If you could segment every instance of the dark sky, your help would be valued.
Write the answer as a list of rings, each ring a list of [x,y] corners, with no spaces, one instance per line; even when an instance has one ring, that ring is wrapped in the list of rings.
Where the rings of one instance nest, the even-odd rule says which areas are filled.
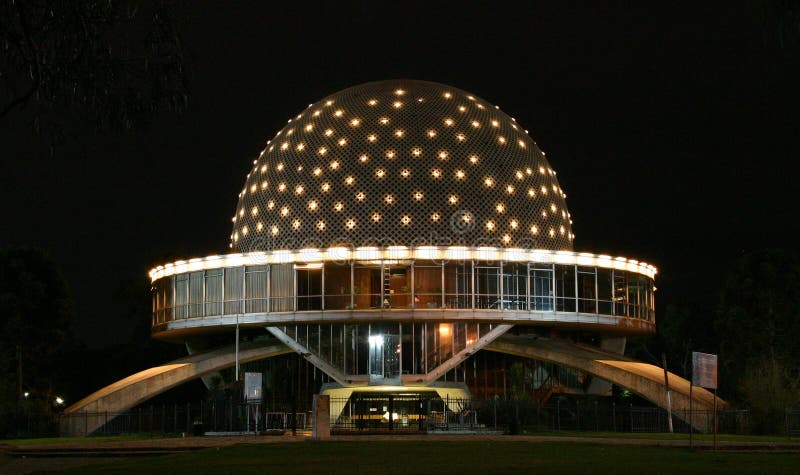
[[[2,149],[2,244],[27,244],[45,248],[62,266],[76,298],[79,335],[93,347],[124,341],[132,324],[111,298],[114,288],[131,279],[146,279],[146,271],[166,255],[193,257],[226,251],[236,198],[252,162],[268,138],[308,104],[348,86],[379,79],[408,78],[431,80],[467,90],[499,106],[529,130],[556,170],[575,224],[576,249],[638,258],[656,264],[659,311],[669,302],[715,299],[727,265],[744,251],[769,247],[795,248],[798,231],[794,163],[799,156],[800,49],[774,41],[776,28],[756,3],[743,9],[729,4],[668,6],[649,2],[574,7],[555,1],[550,6],[521,8],[500,3],[396,2],[381,9],[372,1],[348,6],[336,1],[320,8],[309,2],[253,2],[192,3],[177,12],[191,70],[190,107],[183,115],[161,114],[148,129],[127,134],[98,135],[89,128],[52,158],[42,151],[39,141],[8,117],[0,126]]]

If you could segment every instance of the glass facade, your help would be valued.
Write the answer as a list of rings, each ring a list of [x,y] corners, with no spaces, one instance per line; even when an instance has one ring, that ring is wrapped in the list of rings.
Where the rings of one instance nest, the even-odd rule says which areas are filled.
[[[421,310],[448,310],[471,309],[491,311],[534,312],[559,312],[608,315],[654,321],[654,281],[648,277],[634,272],[588,266],[532,263],[441,262],[427,261],[406,262],[393,261],[381,264],[353,262],[344,264],[330,263],[307,266],[285,264],[233,267],[190,272],[159,279],[153,285],[153,325],[175,320],[226,315],[288,312],[410,309]]]
[[[375,322],[367,324],[316,324],[283,326],[279,327],[284,333],[344,374],[368,376],[370,381],[382,383],[398,382],[401,375],[424,374],[433,370],[492,330],[493,325],[465,322],[443,323],[420,323]]]

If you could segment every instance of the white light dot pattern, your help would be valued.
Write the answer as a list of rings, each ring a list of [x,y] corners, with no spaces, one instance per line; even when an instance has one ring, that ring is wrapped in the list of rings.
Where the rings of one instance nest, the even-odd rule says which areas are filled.
[[[232,247],[239,252],[347,245],[363,246],[386,240],[398,245],[473,245],[571,250],[574,236],[564,193],[550,164],[523,127],[488,101],[455,88],[431,82],[408,80],[392,80],[364,84],[344,90],[310,105],[270,140],[253,164],[239,198],[233,222]],[[478,226],[464,226],[457,217],[470,216]]]

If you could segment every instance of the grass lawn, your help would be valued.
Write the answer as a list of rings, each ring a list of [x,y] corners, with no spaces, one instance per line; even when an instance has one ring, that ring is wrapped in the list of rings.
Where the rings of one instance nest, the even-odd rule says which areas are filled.
[[[521,441],[391,441],[363,441],[278,443],[234,446],[173,455],[131,459],[107,465],[82,467],[70,473],[168,473],[172,475],[184,473],[279,473],[283,474],[336,473],[442,474],[581,473],[659,474],[663,473],[692,474],[722,473],[728,475],[743,473],[795,474],[800,472],[800,456],[793,454],[726,453],[672,448],[631,447],[570,443],[536,443]]]

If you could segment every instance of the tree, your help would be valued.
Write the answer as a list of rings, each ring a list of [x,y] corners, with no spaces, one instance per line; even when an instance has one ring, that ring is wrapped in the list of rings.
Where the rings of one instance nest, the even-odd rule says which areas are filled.
[[[0,121],[15,113],[25,118],[37,133],[45,135],[56,144],[69,133],[67,126],[77,118],[92,123],[99,129],[130,128],[146,122],[159,110],[183,110],[187,103],[185,66],[182,43],[171,14],[165,3],[154,3],[141,8],[137,3],[120,0],[55,0],[44,2],[31,2],[15,0],[0,0],[0,46],[4,52],[0,56]]]
[[[745,390],[739,380],[749,371],[754,378],[759,372],[758,368],[780,368],[779,372],[797,380],[800,375],[800,347],[797,343],[800,339],[800,258],[795,251],[765,250],[749,253],[741,257],[729,272],[721,295],[714,325],[719,340],[720,370],[720,383],[723,391],[748,405],[758,404],[753,398],[756,392]],[[770,398],[770,394],[762,390],[761,397]]]
[[[7,410],[16,406],[25,392],[48,408],[52,394],[59,380],[59,365],[65,352],[73,342],[73,323],[74,317],[72,301],[66,282],[57,264],[39,249],[13,248],[0,248],[0,316],[2,328],[0,332],[0,392],[0,409]]]

